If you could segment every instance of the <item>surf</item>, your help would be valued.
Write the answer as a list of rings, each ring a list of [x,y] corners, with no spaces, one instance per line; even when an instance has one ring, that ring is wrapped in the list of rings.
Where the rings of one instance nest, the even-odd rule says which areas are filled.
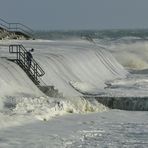
[[[128,90],[130,84],[125,82],[131,75],[114,57],[108,50],[112,50],[106,46],[80,39],[67,40],[39,40],[19,41],[2,41],[3,46],[0,49],[2,55],[6,57],[10,57],[8,50],[8,45],[13,44],[23,44],[26,48],[30,48],[30,47],[35,49],[33,56],[46,73],[40,80],[42,86],[54,86],[62,96],[60,98],[59,96],[55,97],[47,96],[33,83],[19,66],[13,62],[9,61],[5,58],[0,58],[0,71],[2,75],[0,81],[2,82],[0,95],[1,99],[1,108],[2,112],[7,112],[9,116],[9,114],[15,114],[20,116],[31,117],[35,120],[41,120],[45,121],[57,116],[64,115],[71,113],[86,113],[108,111],[109,109],[105,103],[99,102],[98,98],[112,96],[117,98],[121,96],[121,94],[125,95],[125,93],[130,94],[134,91],[125,91],[124,87]],[[131,87],[136,88],[133,87],[134,83],[134,79],[131,79]],[[145,92],[138,93],[142,96]],[[110,84],[111,88],[105,88]],[[118,89],[114,89],[116,84]]]

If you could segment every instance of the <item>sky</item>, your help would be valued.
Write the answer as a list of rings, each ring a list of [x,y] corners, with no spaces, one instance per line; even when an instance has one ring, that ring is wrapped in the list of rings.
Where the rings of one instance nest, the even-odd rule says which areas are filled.
[[[142,29],[144,28],[148,28],[148,0],[0,0],[0,18],[4,19],[9,22],[17,22],[22,23],[29,26],[33,29],[40,30],[80,30],[85,29],[83,30],[92,29],[97,30],[106,29],[133,29],[138,28]]]

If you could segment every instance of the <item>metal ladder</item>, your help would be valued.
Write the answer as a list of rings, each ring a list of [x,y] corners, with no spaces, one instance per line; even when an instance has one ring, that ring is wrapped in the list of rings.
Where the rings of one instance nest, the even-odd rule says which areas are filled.
[[[16,58],[15,59],[11,59],[11,61],[15,61],[26,73],[35,84],[38,85],[40,84],[40,81],[37,79],[45,74],[45,72],[43,70],[36,61],[32,58],[30,67],[29,67],[27,59],[27,51],[23,45],[17,45],[13,44],[15,45],[9,45],[9,53],[16,54]]]
[[[3,19],[1,17],[0,20],[0,28],[6,29],[8,31],[20,34],[22,34],[28,38],[34,38],[34,31],[32,29],[25,25],[20,23],[9,23]]]

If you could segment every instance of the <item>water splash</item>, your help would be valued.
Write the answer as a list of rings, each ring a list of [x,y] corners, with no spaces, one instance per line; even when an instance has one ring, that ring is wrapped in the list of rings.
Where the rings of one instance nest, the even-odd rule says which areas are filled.
[[[71,113],[85,113],[96,112],[100,112],[107,111],[108,109],[108,108],[97,102],[91,102],[83,98],[79,98],[58,99],[46,97],[41,97],[37,98],[23,98],[19,99],[16,101],[17,103],[14,109],[13,110],[14,113],[23,115],[25,114],[30,115],[36,118],[37,119],[46,121],[54,117]]]

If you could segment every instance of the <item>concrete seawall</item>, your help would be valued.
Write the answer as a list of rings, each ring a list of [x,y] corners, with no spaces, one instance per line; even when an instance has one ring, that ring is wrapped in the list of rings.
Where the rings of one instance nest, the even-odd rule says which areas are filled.
[[[133,111],[148,111],[148,97],[113,97],[97,96],[83,96],[88,100],[94,99],[96,100],[100,103],[101,103],[106,106],[112,109],[128,110]]]
[[[0,27],[0,40],[14,39],[17,39],[15,40],[20,39],[18,40],[22,39],[26,39],[26,37],[20,34],[18,34],[14,32],[7,31],[7,30]]]

